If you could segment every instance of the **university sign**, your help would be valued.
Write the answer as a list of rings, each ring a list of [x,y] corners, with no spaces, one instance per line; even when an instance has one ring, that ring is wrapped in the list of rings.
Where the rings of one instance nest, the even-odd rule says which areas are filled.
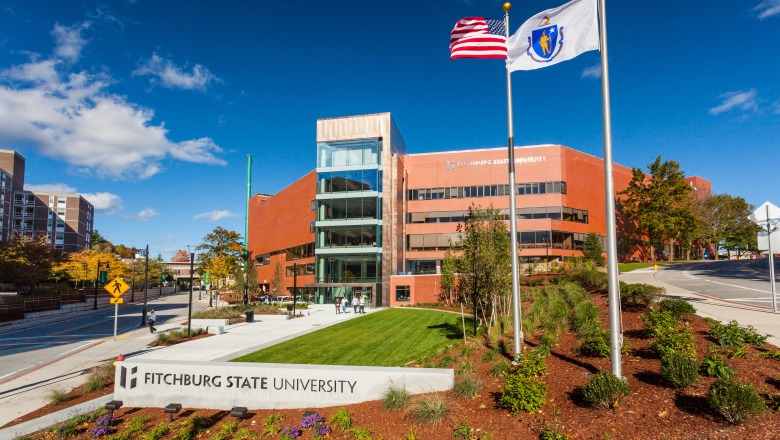
[[[505,165],[509,163],[509,159],[488,159],[466,160],[462,161],[458,160],[447,160],[445,165],[447,170],[453,170],[460,167],[482,166]],[[515,158],[515,164],[520,164],[544,162],[546,161],[546,156],[531,156],[529,157]]]
[[[223,410],[238,406],[244,406],[251,409],[285,409],[344,405],[382,399],[390,385],[404,387],[411,394],[445,391],[453,387],[454,379],[453,370],[447,369],[335,366],[218,362],[196,362],[153,360],[130,360],[117,363],[114,397],[130,407],[163,407],[176,402],[187,408],[199,408]]]

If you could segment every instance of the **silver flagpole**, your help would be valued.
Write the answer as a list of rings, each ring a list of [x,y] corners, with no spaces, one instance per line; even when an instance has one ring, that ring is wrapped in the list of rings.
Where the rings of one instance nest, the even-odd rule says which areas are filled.
[[[606,224],[608,292],[611,360],[612,366],[612,374],[622,378],[621,357],[622,335],[620,328],[620,297],[617,262],[616,225],[612,153],[611,119],[609,85],[608,61],[605,0],[598,0],[598,12],[600,20],[599,32],[601,52],[602,89],[604,152],[605,195],[606,215]]]
[[[513,326],[514,330],[514,352],[517,357],[521,352],[521,346],[523,339],[520,298],[519,291],[518,249],[516,219],[517,215],[516,204],[515,173],[512,102],[511,81],[511,75],[507,66],[506,72],[507,94],[508,129],[508,157],[509,165],[508,170],[509,176],[510,210],[511,258],[512,282]],[[507,2],[502,6],[505,13],[504,20],[506,37],[509,38],[509,22],[508,13],[511,7],[511,3]]]

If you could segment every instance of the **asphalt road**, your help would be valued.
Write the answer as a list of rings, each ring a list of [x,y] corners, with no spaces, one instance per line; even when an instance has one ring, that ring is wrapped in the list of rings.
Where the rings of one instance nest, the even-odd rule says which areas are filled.
[[[772,308],[771,288],[769,277],[768,259],[763,258],[754,260],[741,260],[707,261],[669,265],[655,274],[656,278],[667,283],[690,291],[724,300],[760,307]],[[775,258],[775,279],[776,289],[780,286],[778,276],[780,272],[778,265],[779,258]]]
[[[63,320],[55,322],[45,323],[35,327],[7,332],[0,335],[0,382],[4,382],[39,366],[51,363],[97,344],[107,339],[112,341],[114,334],[114,307],[109,307],[75,317],[63,316]],[[158,316],[158,325],[169,323],[177,317],[186,316],[188,304],[188,294],[183,292],[158,298],[156,293],[150,297],[156,299],[148,304],[147,311],[153,308]],[[117,319],[117,339],[124,338],[130,332],[140,328],[143,303],[119,305]],[[208,303],[193,301],[193,313],[203,309]],[[193,296],[197,298],[197,291]]]

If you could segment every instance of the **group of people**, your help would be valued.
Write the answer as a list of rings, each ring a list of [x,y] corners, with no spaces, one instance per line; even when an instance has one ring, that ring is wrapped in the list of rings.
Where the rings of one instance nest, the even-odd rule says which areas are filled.
[[[353,313],[358,314],[356,313],[365,314],[365,297],[362,295],[354,295],[351,302],[353,309]],[[346,297],[336,297],[334,303],[337,315],[338,314],[342,313],[346,314],[349,303]]]

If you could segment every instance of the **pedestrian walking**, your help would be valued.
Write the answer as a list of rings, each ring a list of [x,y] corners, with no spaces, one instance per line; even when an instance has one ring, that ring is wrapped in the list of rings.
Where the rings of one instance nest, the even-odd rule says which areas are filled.
[[[359,309],[359,313],[364,314],[365,314],[364,307],[365,303],[365,299],[363,295],[360,295],[359,299],[358,300]]]
[[[352,303],[353,309],[353,313],[357,314],[358,312],[358,305],[359,301],[357,295],[353,295]]]
[[[335,303],[336,314],[340,314],[341,313],[340,308],[340,304],[341,302],[339,298],[337,296],[335,299],[334,305]]]
[[[153,309],[151,309],[147,319],[147,323],[149,327],[150,333],[156,333],[156,329],[154,325],[157,319],[156,315]]]
[[[348,302],[346,298],[347,297],[342,297],[341,302],[341,312],[345,314],[347,313],[347,306]]]

